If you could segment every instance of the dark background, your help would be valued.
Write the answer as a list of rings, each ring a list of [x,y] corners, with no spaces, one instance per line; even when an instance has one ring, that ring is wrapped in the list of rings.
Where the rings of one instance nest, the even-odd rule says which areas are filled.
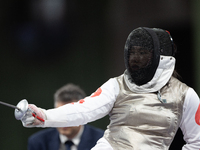
[[[123,50],[126,39],[129,33],[135,28],[141,26],[162,28],[168,30],[171,34],[178,48],[176,68],[179,73],[182,77],[182,81],[195,89],[197,85],[195,81],[194,54],[194,49],[193,45],[195,29],[193,18],[199,14],[194,14],[193,7],[198,2],[186,0],[167,0],[163,1],[159,0],[153,0],[149,1],[143,0],[126,1],[113,0],[89,1],[73,0],[9,0],[1,2],[0,8],[0,88],[1,98],[0,100],[15,105],[22,99],[27,99],[29,103],[33,103],[40,107],[47,109],[53,107],[53,95],[56,90],[68,82],[77,84],[86,91],[87,95],[89,95],[110,78],[121,75],[125,69],[123,57]],[[40,128],[24,128],[20,121],[15,120],[14,115],[14,110],[0,104],[0,116],[1,120],[0,135],[0,149],[21,150],[27,149],[27,138],[36,131],[43,130]],[[170,149],[175,150],[181,149],[183,143],[181,130],[179,130]],[[89,124],[105,129],[109,122],[107,117]]]

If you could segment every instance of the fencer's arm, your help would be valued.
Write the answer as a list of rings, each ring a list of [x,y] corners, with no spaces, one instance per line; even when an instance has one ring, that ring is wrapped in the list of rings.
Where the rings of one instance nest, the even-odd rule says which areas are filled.
[[[199,98],[195,91],[191,88],[189,88],[189,89],[187,92],[183,108],[183,114],[182,119],[180,125],[180,127],[183,133],[186,144],[182,147],[182,150],[199,150],[200,148],[200,105]]]
[[[43,110],[43,111],[45,115],[45,120],[44,124],[38,126],[41,127],[58,127],[77,126],[82,125],[99,119],[107,115],[111,110],[113,106],[117,96],[119,92],[119,86],[117,81],[114,77],[105,83],[94,93],[92,95],[85,98],[81,100],[79,100],[79,102],[67,104],[57,108],[47,110]],[[32,127],[31,125],[27,126],[23,124],[26,127]]]

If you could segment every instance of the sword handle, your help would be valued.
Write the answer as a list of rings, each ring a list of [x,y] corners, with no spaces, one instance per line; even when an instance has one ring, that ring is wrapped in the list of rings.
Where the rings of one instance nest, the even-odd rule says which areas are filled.
[[[42,117],[37,116],[37,114],[32,110],[28,108],[28,101],[25,99],[22,100],[18,103],[16,107],[20,109],[18,110],[19,109],[15,109],[15,117],[17,120],[21,120],[24,115],[25,115],[27,111],[29,111],[33,114],[31,115],[36,118],[42,122],[44,122],[44,119],[40,118]]]
[[[44,119],[41,118],[34,113],[32,113],[32,116],[43,122],[44,122]]]

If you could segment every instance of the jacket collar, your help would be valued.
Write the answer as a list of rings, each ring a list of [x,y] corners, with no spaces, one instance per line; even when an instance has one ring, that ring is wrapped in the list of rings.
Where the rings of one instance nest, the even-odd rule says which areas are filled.
[[[170,56],[165,56],[161,55],[160,58],[158,67],[152,80],[145,84],[140,86],[137,85],[131,81],[131,78],[127,70],[125,70],[124,74],[124,78],[127,85],[131,91],[138,93],[146,93],[159,91],[162,87],[166,85],[166,84],[169,80],[172,75],[173,72],[175,67],[175,61],[176,61],[174,57]]]

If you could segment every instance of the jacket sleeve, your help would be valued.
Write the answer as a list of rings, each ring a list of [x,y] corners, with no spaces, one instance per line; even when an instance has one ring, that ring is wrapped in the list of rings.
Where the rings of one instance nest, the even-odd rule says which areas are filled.
[[[59,127],[76,126],[83,125],[101,118],[107,115],[111,110],[113,106],[117,96],[119,92],[119,86],[117,81],[114,77],[105,83],[92,94],[86,98],[82,99],[75,103],[66,104],[66,105],[56,108],[43,111],[46,113],[47,120],[45,120],[44,127]]]
[[[200,150],[200,107],[199,98],[195,91],[191,88],[189,88],[186,95],[185,100],[183,107],[183,114],[181,122],[180,127],[183,133],[186,144],[182,147],[182,150]]]

